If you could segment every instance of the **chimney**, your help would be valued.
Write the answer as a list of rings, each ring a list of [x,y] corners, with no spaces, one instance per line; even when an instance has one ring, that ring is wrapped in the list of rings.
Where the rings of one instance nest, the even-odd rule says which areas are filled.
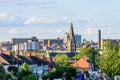
[[[101,49],[101,30],[98,30],[98,48]]]
[[[31,55],[31,53],[29,52],[25,52],[25,56],[27,57],[30,57]]]
[[[0,54],[2,54],[2,49],[0,49]]]

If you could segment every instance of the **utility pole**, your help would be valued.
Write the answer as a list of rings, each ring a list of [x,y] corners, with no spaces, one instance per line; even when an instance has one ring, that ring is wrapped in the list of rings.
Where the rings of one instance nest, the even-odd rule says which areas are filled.
[[[75,60],[76,68],[76,73],[77,71],[77,66],[78,68],[77,61],[77,60],[75,56]],[[75,51],[74,52],[76,57],[76,43],[75,41],[74,43],[75,47]]]
[[[17,53],[18,58],[17,61],[17,70],[18,68],[17,76],[17,80],[18,80],[19,74],[19,43],[17,43],[18,48]]]

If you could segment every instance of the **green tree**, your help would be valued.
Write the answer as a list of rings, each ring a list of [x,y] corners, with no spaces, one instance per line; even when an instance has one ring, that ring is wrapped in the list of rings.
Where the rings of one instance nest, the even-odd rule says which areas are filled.
[[[23,75],[24,76],[28,75],[32,73],[27,64],[25,63],[24,63],[21,68],[21,72]]]
[[[18,71],[17,67],[13,66],[10,66],[6,69],[8,70],[7,77],[8,75],[7,79],[10,80],[16,80],[17,78],[17,71]]]
[[[21,78],[23,79],[21,80],[38,80],[38,77],[36,75],[30,74]]]
[[[98,60],[97,62],[101,70],[102,69],[108,76],[113,78],[115,75],[120,75],[120,61],[119,63],[120,57],[120,52],[119,45],[115,44],[112,44],[111,40],[108,39],[105,43],[104,42],[102,54],[99,55]]]
[[[70,60],[68,56],[65,54],[58,54],[55,58],[56,60],[56,64],[59,66],[64,66],[62,67],[69,66],[70,65],[69,60]]]
[[[56,66],[58,67],[52,69],[48,75],[44,75],[43,78],[43,79],[47,80],[48,79],[52,80],[56,78],[62,78],[66,76],[66,80],[72,80],[72,78],[74,78],[76,74],[76,68],[71,66],[64,67],[62,66],[58,66],[60,67]]]
[[[0,80],[6,80],[6,73],[4,68],[2,64],[0,64]]]
[[[46,80],[48,79],[53,80],[55,78],[63,78],[65,75],[67,80],[72,80],[73,76],[74,78],[76,74],[76,68],[71,66],[69,62],[69,58],[65,55],[67,54],[59,54],[54,58],[56,58],[56,62],[57,66],[50,71],[48,75],[44,75],[43,78]]]
[[[22,80],[22,78],[31,74],[32,74],[32,72],[26,63],[23,63],[23,64],[20,71],[19,76],[19,80]]]
[[[10,51],[10,55],[15,55],[15,51],[11,50]]]
[[[94,66],[93,67],[94,70],[97,65],[96,64],[96,59],[98,52],[99,51],[94,48],[90,46],[89,47],[85,47],[81,48],[79,53],[73,58],[76,59],[74,58],[79,59],[85,56],[87,56],[89,58],[90,64],[91,62]]]
[[[74,57],[78,59],[84,56],[88,56],[87,57],[92,59],[91,56],[93,56],[97,54],[97,50],[93,47],[89,46],[90,47],[84,47],[80,49],[80,52]]]

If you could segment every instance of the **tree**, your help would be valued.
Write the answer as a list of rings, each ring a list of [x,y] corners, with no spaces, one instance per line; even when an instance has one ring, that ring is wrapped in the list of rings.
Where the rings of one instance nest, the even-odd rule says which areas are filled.
[[[38,77],[36,75],[30,74],[28,75],[23,77],[22,80],[38,80]]]
[[[88,47],[84,47],[80,49],[80,52],[73,58],[76,59],[74,58],[79,59],[85,56],[87,56],[89,59],[89,61],[92,65],[93,63],[93,69],[95,69],[96,63],[96,55],[98,54],[98,50],[97,50],[94,48],[90,46]]]
[[[29,69],[28,65],[25,63],[24,63],[21,68],[21,72],[23,75],[24,76],[28,75],[32,73]]]
[[[59,66],[64,66],[62,67],[69,66],[70,65],[69,60],[70,60],[68,56],[65,54],[58,54],[55,58],[56,60],[56,64]]]
[[[22,78],[31,74],[32,74],[32,71],[31,71],[26,63],[23,63],[23,64],[20,71],[19,76],[19,80],[22,80]]]
[[[52,80],[56,78],[62,78],[66,76],[66,80],[72,80],[73,76],[74,78],[76,74],[76,68],[71,66],[64,67],[62,66],[58,66],[60,67],[53,68],[48,75],[44,75],[43,78],[43,80],[45,79],[45,80],[49,79]]]
[[[10,55],[15,55],[15,51],[11,50],[10,51]]]
[[[0,80],[6,80],[6,75],[5,70],[2,64],[0,64]]]
[[[7,77],[8,75],[7,79],[10,80],[16,80],[17,78],[17,71],[18,71],[17,67],[13,66],[10,66],[7,68],[8,72]]]
[[[102,53],[104,54],[99,55],[97,62],[101,70],[102,69],[108,76],[113,78],[115,75],[120,75],[120,61],[119,63],[120,57],[120,49],[118,44],[114,44],[111,42],[112,41],[108,39],[104,44],[103,46],[103,50]]]
[[[80,51],[75,57],[78,59],[84,56],[86,56],[92,59],[91,57],[92,55],[96,55],[97,54],[97,50],[93,47],[89,46],[90,47],[84,47],[80,49]]]
[[[62,77],[66,76],[66,80],[72,80],[72,77],[75,77],[76,73],[76,68],[71,66],[69,62],[69,58],[65,55],[67,54],[59,54],[54,58],[56,58],[56,62],[57,66],[50,71],[48,75],[44,75],[43,78],[46,80],[47,80],[47,78],[51,80],[53,80],[55,78],[64,78]]]

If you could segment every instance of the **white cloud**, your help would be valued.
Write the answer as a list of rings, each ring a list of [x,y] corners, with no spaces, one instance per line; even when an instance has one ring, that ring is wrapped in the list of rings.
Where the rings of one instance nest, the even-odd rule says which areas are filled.
[[[66,16],[65,16],[61,18],[61,21],[67,22],[71,20]]]
[[[56,19],[43,17],[31,17],[27,19],[24,23],[25,24],[33,24],[46,23],[56,23],[58,21]]]
[[[57,29],[56,32],[57,33],[61,33],[63,31],[61,29]]]
[[[0,13],[0,17],[1,19],[9,15],[6,13]]]
[[[80,20],[80,19],[75,19],[72,21],[72,19],[66,16],[60,17],[59,18],[50,18],[50,17],[36,17],[34,16],[34,17],[30,17],[26,19],[24,22],[25,25],[35,25],[36,23],[38,25],[40,24],[40,25],[44,25],[44,24],[48,26],[48,25],[51,26],[51,25],[54,26],[54,25],[66,25],[66,24],[70,24],[71,21],[73,22],[74,25],[74,22],[75,22],[75,24],[77,24],[78,26],[81,26],[81,24],[82,24],[82,26],[85,26],[86,24],[88,24],[88,21],[87,20],[84,20],[82,19]],[[83,24],[82,23],[83,23]],[[89,26],[88,26],[89,27]],[[59,31],[58,31],[59,32]]]
[[[48,31],[43,29],[38,32],[40,33],[46,33]]]
[[[88,28],[85,29],[84,34],[88,34],[89,35],[97,33],[95,32],[97,31],[93,28],[88,27]]]
[[[20,28],[13,28],[9,30],[8,33],[11,34],[18,34],[27,33],[28,31],[28,30]]]
[[[43,23],[56,23],[57,21],[57,20],[52,18],[48,18],[44,17],[45,18],[40,18],[39,17],[38,22]]]
[[[28,19],[23,23],[26,24],[33,24],[39,21],[38,20],[36,17],[32,17]]]
[[[7,32],[10,34],[18,34],[18,29],[14,28],[12,29],[11,29]]]
[[[110,30],[106,31],[107,34],[111,34],[113,32],[109,29]]]
[[[63,17],[55,19],[55,18],[41,17],[32,17],[28,18],[27,20],[25,20],[24,24],[41,24],[39,23],[46,24],[47,23],[48,24],[61,23],[66,22],[70,22],[70,19],[67,17]]]
[[[11,16],[6,13],[0,13],[0,21],[11,22],[15,21],[17,19],[13,16]]]
[[[103,34],[108,35],[112,34],[112,30],[110,29],[104,29],[102,32]]]

